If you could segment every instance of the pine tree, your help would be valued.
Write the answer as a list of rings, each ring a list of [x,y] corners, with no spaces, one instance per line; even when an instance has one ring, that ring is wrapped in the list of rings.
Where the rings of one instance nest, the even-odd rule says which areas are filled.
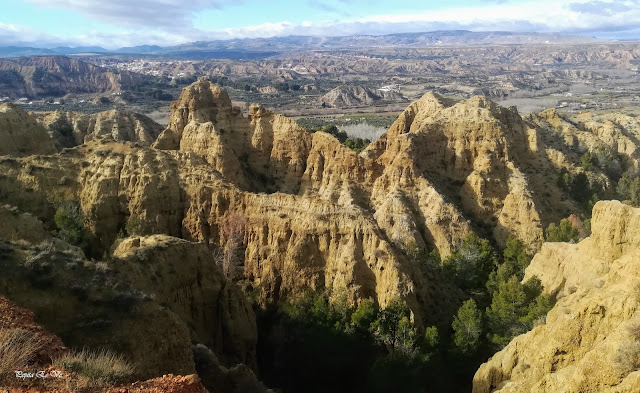
[[[480,339],[482,332],[482,315],[475,302],[473,299],[469,299],[461,306],[452,324],[454,331],[453,341],[456,349],[465,354],[471,354],[476,351],[480,343]]]

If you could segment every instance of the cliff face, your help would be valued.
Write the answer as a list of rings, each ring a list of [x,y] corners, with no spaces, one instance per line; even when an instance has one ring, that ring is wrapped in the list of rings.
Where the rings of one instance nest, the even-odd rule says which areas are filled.
[[[341,108],[368,105],[372,105],[378,102],[387,101],[401,102],[407,100],[400,93],[393,91],[373,90],[368,88],[357,86],[338,86],[327,93],[318,99],[318,103],[323,103],[331,107]]]
[[[162,126],[146,116],[134,113],[118,110],[112,110],[90,115],[79,113],[58,111],[40,115],[36,115],[38,122],[45,127],[53,139],[58,149],[74,147],[90,140],[107,138],[116,141],[123,141],[138,142],[146,146],[151,145],[162,131]]]
[[[92,141],[56,156],[8,160],[1,163],[4,175],[0,198],[50,221],[57,201],[80,200],[96,253],[106,251],[131,219],[139,220],[148,234],[163,234],[220,246],[227,241],[221,227],[230,216],[239,215],[246,220],[239,266],[244,284],[256,290],[261,303],[275,302],[308,288],[344,288],[353,300],[373,296],[382,306],[395,296],[405,297],[418,317],[446,311],[433,305],[440,296],[456,301],[449,288],[443,288],[437,275],[425,277],[403,250],[414,245],[423,251],[437,250],[447,257],[458,240],[472,231],[501,243],[512,233],[534,249],[541,243],[543,227],[576,211],[576,205],[555,182],[562,167],[572,174],[579,173],[579,155],[566,143],[553,143],[553,131],[522,119],[514,109],[503,108],[481,97],[457,103],[429,93],[410,105],[386,133],[359,155],[323,132],[310,134],[291,120],[254,105],[246,118],[233,106],[226,92],[204,78],[185,88],[179,100],[172,104],[173,111],[169,124],[150,149],[104,139]],[[596,170],[592,175],[606,184],[606,175]],[[31,199],[19,198],[29,188]]]
[[[85,62],[81,60],[60,56],[21,58],[9,60],[0,60],[0,70],[12,73],[12,78],[0,84],[3,94],[14,97],[63,96],[69,93],[100,93],[120,91],[123,86],[127,86],[142,80],[142,75],[125,72],[115,73],[103,68]]]
[[[0,107],[0,155],[25,156],[39,154],[51,154],[56,151],[53,142],[44,128],[35,121],[29,114],[22,110],[19,106],[11,104],[2,104]]]
[[[540,278],[545,290],[557,296],[557,303],[547,316],[545,323],[518,337],[481,367],[475,375],[473,392],[477,393],[492,392],[636,392],[640,390],[640,375],[637,370],[640,365],[640,266],[638,259],[640,252],[640,210],[613,201],[596,203],[593,211],[592,236],[577,244],[557,243],[545,243],[526,271],[525,280],[534,276]]]
[[[98,262],[88,260],[82,250],[52,236],[35,217],[14,207],[0,206],[0,217],[5,224],[0,225],[0,254],[2,258],[0,292],[19,305],[32,311],[42,325],[62,338],[68,346],[98,349],[106,346],[115,350],[137,365],[140,378],[150,378],[169,373],[188,374],[195,372],[191,343],[201,343],[215,350],[221,361],[230,366],[241,362],[254,367],[257,335],[253,311],[236,286],[225,279],[206,246],[166,236],[138,237],[120,240],[111,257]]]
[[[211,251],[202,243],[195,244],[187,241],[163,235],[157,235],[149,237],[132,237],[119,242],[113,253],[113,260],[111,264],[114,270],[121,272],[124,279],[137,289],[154,297],[156,301],[166,306],[186,323],[190,330],[192,342],[198,342],[213,350],[226,364],[233,365],[243,363],[253,368],[256,364],[255,351],[257,336],[255,317],[252,309],[237,286],[226,280]]]

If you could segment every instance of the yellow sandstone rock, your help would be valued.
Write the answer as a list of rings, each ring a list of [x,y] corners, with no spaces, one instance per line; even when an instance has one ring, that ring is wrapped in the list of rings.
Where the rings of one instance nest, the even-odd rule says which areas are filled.
[[[540,278],[545,290],[557,296],[557,302],[546,318],[546,322],[514,340],[480,367],[474,378],[474,393],[507,392],[603,392],[630,393],[640,391],[640,267],[640,209],[635,209],[616,201],[596,203],[593,212],[592,235],[577,244],[557,243],[545,243],[526,271],[525,280],[535,276]]]

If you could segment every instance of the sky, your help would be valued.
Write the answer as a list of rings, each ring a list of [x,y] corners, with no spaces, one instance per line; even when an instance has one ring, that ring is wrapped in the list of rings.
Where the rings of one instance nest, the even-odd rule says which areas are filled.
[[[615,40],[640,40],[640,0],[391,0],[126,0],[0,0],[0,46],[12,45],[45,47],[66,46],[101,46],[108,49],[139,45],[153,45],[168,46],[197,41],[299,35],[330,36],[364,34],[382,34],[460,29],[478,31],[549,32],[580,34]]]

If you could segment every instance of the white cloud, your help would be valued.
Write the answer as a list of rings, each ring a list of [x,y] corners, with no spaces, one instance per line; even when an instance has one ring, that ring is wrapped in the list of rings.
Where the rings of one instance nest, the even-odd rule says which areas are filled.
[[[144,26],[161,27],[165,30],[174,30],[192,25],[192,17],[194,12],[206,9],[222,8],[231,4],[238,4],[239,0],[103,0],[26,0],[46,7],[70,10],[82,13],[93,19],[121,26]]]
[[[53,6],[71,8],[108,20],[132,23],[142,19],[147,27],[130,29],[122,33],[88,32],[80,37],[62,36],[56,37],[19,26],[0,25],[0,43],[13,43],[41,42],[50,43],[71,43],[79,45],[100,45],[109,49],[125,46],[148,44],[166,46],[195,41],[240,38],[253,38],[295,35],[325,35],[329,36],[363,34],[383,34],[440,30],[465,29],[479,31],[558,32],[587,34],[608,38],[639,38],[640,14],[640,0],[540,0],[517,4],[489,2],[479,6],[406,14],[376,15],[323,23],[302,22],[296,23],[285,21],[225,29],[199,30],[191,27],[191,13],[199,7],[223,6],[231,0],[141,0],[114,0],[101,2],[81,0],[28,0]],[[137,15],[122,16],[123,13],[132,14],[134,10],[140,10]],[[180,8],[179,2],[189,3]],[[597,14],[596,9],[604,10]]]
[[[49,34],[28,27],[12,24],[6,24],[0,23],[0,41],[1,45],[22,45],[26,46],[33,43],[38,42],[48,43],[55,42],[59,39],[58,38]]]

